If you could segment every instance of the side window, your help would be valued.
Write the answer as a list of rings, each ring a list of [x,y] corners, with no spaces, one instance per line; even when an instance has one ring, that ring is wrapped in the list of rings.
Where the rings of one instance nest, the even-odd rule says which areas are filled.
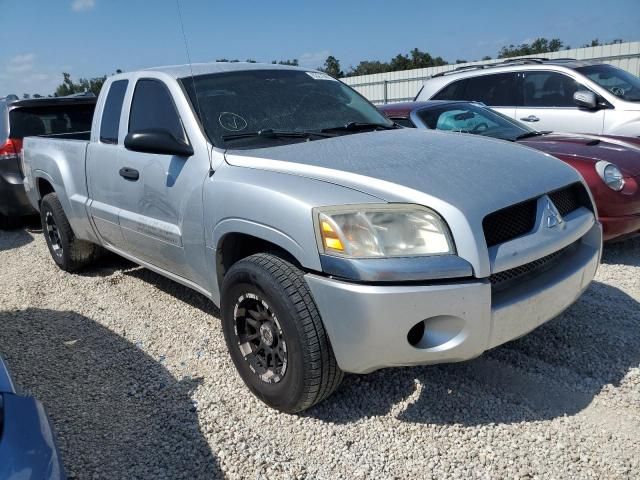
[[[112,83],[109,90],[104,107],[101,121],[100,134],[100,141],[104,143],[114,144],[118,144],[118,134],[120,121],[120,117],[124,98],[128,83],[128,80],[119,80]]]
[[[398,117],[396,118],[391,118],[391,120],[405,128],[416,128],[411,119],[407,118]]]
[[[176,138],[187,140],[177,111],[169,91],[163,83],[157,80],[147,79],[143,79],[137,82],[134,92],[129,120],[129,132],[134,132],[154,128],[165,129],[172,133]]]
[[[518,106],[517,89],[517,73],[501,73],[499,74],[492,74],[473,77],[468,79],[464,94],[460,99],[481,102],[489,106]]]
[[[577,90],[585,88],[568,76],[560,73],[554,72],[538,71],[540,72],[527,72],[523,73],[523,94],[524,106],[531,107],[576,107],[573,99],[573,95]]]
[[[464,91],[467,81],[466,79],[462,79],[451,83],[441,90],[435,95],[431,99],[438,100],[462,100],[463,98]]]

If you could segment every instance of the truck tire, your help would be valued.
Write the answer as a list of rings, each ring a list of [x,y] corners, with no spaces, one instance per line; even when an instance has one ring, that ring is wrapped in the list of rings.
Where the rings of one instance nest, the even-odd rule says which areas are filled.
[[[329,396],[339,385],[344,375],[338,366],[321,318],[304,278],[303,272],[287,261],[273,254],[259,253],[239,261],[230,268],[223,281],[221,292],[221,309],[223,330],[226,343],[233,361],[242,379],[251,391],[266,404],[282,412],[295,413],[307,409]]]
[[[86,266],[98,257],[100,250],[100,246],[76,238],[61,205],[56,193],[51,193],[44,196],[41,202],[40,211],[42,231],[51,255],[58,267],[68,272],[76,271]]]

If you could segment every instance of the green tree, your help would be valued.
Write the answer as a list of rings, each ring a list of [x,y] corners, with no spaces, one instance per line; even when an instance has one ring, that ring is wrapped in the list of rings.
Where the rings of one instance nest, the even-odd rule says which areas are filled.
[[[362,61],[355,67],[351,67],[351,70],[345,76],[363,75],[405,70],[438,66],[447,65],[447,62],[441,57],[432,57],[428,52],[424,52],[417,48],[413,48],[408,54],[399,54],[392,58],[389,62],[373,61]]]
[[[344,76],[344,72],[341,70],[340,61],[336,58],[330,54],[325,61],[323,67],[319,68],[320,71],[322,71],[335,78],[340,78]]]
[[[421,68],[426,68],[430,67],[446,65],[448,63],[441,57],[432,57],[428,52],[423,52],[417,48],[410,51],[410,69]]]
[[[389,64],[388,71],[400,71],[407,70],[412,68],[412,61],[408,55],[399,54],[392,58]]]
[[[531,44],[525,43],[516,46],[512,44],[508,46],[503,46],[498,54],[498,58],[510,58],[514,57],[547,53],[560,51],[565,47],[564,43],[559,39],[555,38],[550,40],[542,37],[534,40]]]
[[[75,83],[68,72],[63,72],[63,81],[56,89],[53,96],[58,97],[81,93],[90,92],[97,96],[100,92],[107,78],[107,75],[91,78],[81,78]],[[117,74],[122,73],[122,70],[118,69],[115,73]]]
[[[492,60],[492,57],[490,56],[485,56],[481,58],[483,59],[481,60],[485,61]]]
[[[618,44],[623,43],[623,39],[615,39],[609,42],[600,42],[598,38],[594,39],[589,43],[583,45],[583,47],[594,47],[608,45]]]
[[[278,61],[274,60],[273,59],[272,64],[286,65],[291,66],[299,66],[299,64],[298,59],[290,59],[292,60],[286,59],[288,60],[280,60]]]
[[[345,76],[353,76],[374,74],[387,72],[391,70],[389,64],[378,61],[362,61],[355,67],[351,67],[351,71]]]

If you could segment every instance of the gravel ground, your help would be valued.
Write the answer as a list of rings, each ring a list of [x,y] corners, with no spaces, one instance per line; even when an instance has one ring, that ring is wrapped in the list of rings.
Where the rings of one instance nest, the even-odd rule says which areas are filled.
[[[640,240],[608,247],[596,280],[585,295],[566,313],[523,338],[462,364],[384,370],[365,376],[348,375],[339,391],[325,402],[299,416],[276,413],[254,399],[237,376],[226,351],[216,308],[200,295],[120,259],[110,256],[83,274],[69,275],[55,268],[41,235],[23,230],[0,232],[0,352],[5,356],[18,385],[44,402],[52,419],[70,478],[331,478],[640,478]]]

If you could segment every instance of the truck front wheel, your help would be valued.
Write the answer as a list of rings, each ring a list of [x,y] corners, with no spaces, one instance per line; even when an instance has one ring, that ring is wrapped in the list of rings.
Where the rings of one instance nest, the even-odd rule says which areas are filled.
[[[292,413],[304,410],[321,401],[332,393],[341,382],[343,374],[338,366],[320,316],[304,278],[303,272],[292,264],[274,254],[256,254],[239,261],[230,268],[223,281],[221,309],[224,336],[232,359],[242,379],[251,391],[266,404],[281,411]]]
[[[77,271],[93,261],[99,255],[100,247],[94,244],[76,238],[66,216],[56,193],[51,193],[44,196],[41,202],[40,211],[43,234],[46,240],[51,256],[60,269],[70,272]]]

